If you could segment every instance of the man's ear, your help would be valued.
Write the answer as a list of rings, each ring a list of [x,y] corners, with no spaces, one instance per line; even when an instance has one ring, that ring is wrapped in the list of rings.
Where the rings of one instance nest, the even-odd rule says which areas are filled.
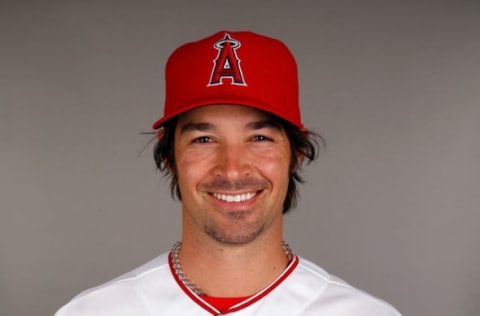
[[[165,157],[163,157],[162,162],[163,166],[164,166],[167,173],[171,175],[175,175],[174,170],[169,160]],[[158,130],[157,135],[157,139],[159,142],[162,141],[162,140],[165,135],[165,129],[166,128],[162,127]],[[174,150],[172,147],[171,150]]]
[[[161,140],[165,134],[165,129],[162,127],[158,130],[157,135],[157,140],[160,141],[161,141]]]
[[[298,167],[299,169],[302,164],[305,157],[304,154],[300,153],[297,153],[297,167],[298,165],[297,169]]]
[[[296,166],[292,172],[294,173],[298,171],[298,170],[301,166],[305,157],[304,153],[301,152],[303,151],[298,151],[296,154],[297,163]],[[310,134],[308,130],[309,129],[303,128],[301,129],[301,133],[305,134],[309,139],[310,135]]]
[[[296,154],[296,158],[297,162],[296,164],[291,171],[292,174],[296,173],[300,168],[302,164],[304,159],[304,155],[302,153],[298,152]]]

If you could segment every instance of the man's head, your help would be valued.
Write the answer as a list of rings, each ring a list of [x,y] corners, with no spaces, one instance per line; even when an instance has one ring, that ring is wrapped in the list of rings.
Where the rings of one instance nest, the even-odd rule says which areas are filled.
[[[297,67],[293,55],[283,43],[275,39],[249,32],[236,32],[222,31],[196,42],[188,43],[178,48],[170,57],[166,66],[166,97],[163,117],[153,124],[153,129],[159,129],[159,140],[155,148],[155,160],[158,168],[172,177],[171,182],[172,195],[182,198],[181,192],[178,186],[177,167],[174,147],[175,141],[175,132],[179,117],[192,110],[209,105],[237,105],[250,107],[264,112],[284,131],[288,138],[290,149],[290,180],[282,211],[286,212],[295,206],[297,197],[297,183],[303,181],[298,172],[303,160],[311,161],[315,158],[318,147],[315,135],[304,128],[300,116],[298,91]]]

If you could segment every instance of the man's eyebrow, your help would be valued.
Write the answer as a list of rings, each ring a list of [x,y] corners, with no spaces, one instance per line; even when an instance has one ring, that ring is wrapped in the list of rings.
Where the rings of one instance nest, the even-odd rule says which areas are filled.
[[[191,131],[206,131],[211,130],[215,127],[210,123],[204,122],[199,122],[195,123],[191,122],[193,123],[188,123],[182,126],[180,130],[181,133],[183,133]]]
[[[261,120],[249,122],[246,126],[251,129],[255,130],[264,128],[268,127],[277,129],[278,130],[282,130],[282,125],[278,122],[274,120],[270,119],[264,119],[266,120]]]

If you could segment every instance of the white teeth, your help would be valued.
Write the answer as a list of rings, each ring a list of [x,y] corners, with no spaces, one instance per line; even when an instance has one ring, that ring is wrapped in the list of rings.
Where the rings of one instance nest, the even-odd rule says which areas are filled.
[[[223,194],[213,193],[213,196],[217,199],[228,202],[243,202],[251,199],[257,194],[255,193],[250,193],[235,195],[229,195]]]

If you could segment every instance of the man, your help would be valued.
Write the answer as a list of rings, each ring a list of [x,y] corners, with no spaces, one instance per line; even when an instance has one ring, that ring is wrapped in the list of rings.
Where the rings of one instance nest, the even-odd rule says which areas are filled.
[[[287,47],[281,41],[249,32],[234,32],[222,31],[199,41],[183,45],[170,56],[166,66],[166,95],[164,116],[152,126],[158,133],[158,142],[155,148],[155,160],[158,168],[171,177],[171,193],[182,201],[182,241],[176,244],[170,252],[161,255],[147,264],[106,284],[82,293],[58,311],[57,315],[227,315],[364,315],[391,316],[400,314],[388,304],[343,282],[312,263],[296,255],[282,239],[283,215],[296,205],[297,185],[302,180],[298,172],[303,162],[315,159],[318,148],[317,136],[302,125],[298,101],[298,86],[296,62]]]

